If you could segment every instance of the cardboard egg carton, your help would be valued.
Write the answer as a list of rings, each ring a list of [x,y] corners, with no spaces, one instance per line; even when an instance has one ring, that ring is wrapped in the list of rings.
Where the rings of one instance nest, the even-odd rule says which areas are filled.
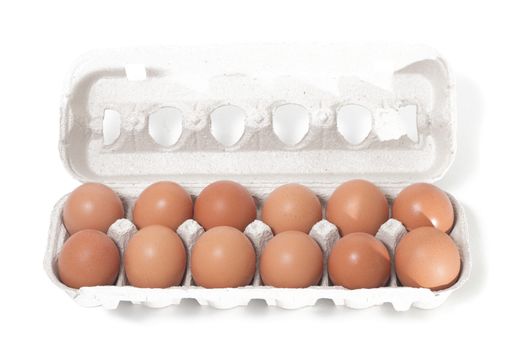
[[[456,148],[456,121],[453,80],[445,62],[434,50],[422,46],[344,45],[259,45],[247,46],[129,49],[93,52],[80,60],[67,82],[61,112],[60,153],[67,169],[79,180],[105,183],[116,191],[125,203],[127,216],[113,224],[108,233],[123,251],[128,240],[136,229],[130,220],[134,200],[148,184],[161,180],[177,181],[194,197],[207,185],[219,179],[231,179],[246,186],[260,206],[266,196],[279,185],[292,182],[304,184],[316,192],[324,204],[338,184],[353,178],[368,179],[380,187],[390,200],[407,185],[416,182],[433,182],[442,177],[453,161]],[[313,305],[320,299],[330,299],[337,304],[359,309],[390,302],[396,310],[437,307],[469,278],[471,265],[466,217],[460,204],[450,195],[456,216],[452,237],[461,251],[462,269],[458,282],[446,290],[436,291],[398,286],[394,269],[388,286],[374,289],[349,290],[331,285],[326,270],[319,286],[301,289],[286,289],[261,286],[258,271],[251,286],[241,288],[207,289],[193,285],[189,266],[182,286],[163,289],[143,289],[127,286],[123,270],[115,286],[85,287],[77,290],[66,287],[57,279],[56,260],[67,234],[60,219],[66,196],[57,203],[52,214],[45,268],[53,282],[84,306],[117,307],[121,300],[156,307],[178,304],[185,298],[196,299],[200,304],[223,308],[245,305],[252,299],[263,299],[270,305],[292,308]],[[358,142],[349,142],[338,129],[340,113],[348,106],[359,106],[369,112],[371,127]],[[339,237],[334,225],[323,219],[310,232],[325,252],[325,263],[332,246]],[[377,234],[393,254],[396,243],[406,231],[399,222],[390,218]],[[258,254],[271,236],[268,226],[257,219],[244,230],[254,244]],[[282,135],[276,116],[297,113],[307,122],[294,124],[294,143]],[[203,231],[198,223],[189,219],[177,229],[188,250]],[[402,116],[408,109],[414,113],[418,135],[409,133]],[[119,121],[113,130],[106,127],[110,120]],[[159,117],[160,129],[152,121]]]

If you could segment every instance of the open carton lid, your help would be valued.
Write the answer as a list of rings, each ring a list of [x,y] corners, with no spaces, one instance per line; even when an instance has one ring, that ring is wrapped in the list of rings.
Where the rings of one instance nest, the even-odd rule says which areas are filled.
[[[352,178],[365,178],[383,187],[401,187],[414,182],[433,182],[442,177],[453,161],[456,148],[456,119],[454,85],[446,63],[434,50],[424,46],[386,45],[282,45],[152,48],[108,50],[90,53],[81,58],[68,81],[61,111],[60,153],[67,169],[79,180],[102,182],[114,187],[139,186],[159,180],[172,180],[190,188],[201,188],[217,179],[232,179],[244,184],[272,188],[282,183],[297,182],[316,188],[328,188]],[[370,114],[371,130],[361,143],[351,144],[338,130],[338,118],[352,118],[352,114],[340,115],[347,106],[362,106]],[[309,122],[307,127],[298,124],[294,132],[301,140],[295,144],[284,143],[274,131],[273,118],[289,113],[303,113]],[[241,138],[233,144],[223,144],[215,137],[220,118],[228,124],[230,114],[232,132]],[[406,111],[417,114],[417,136],[406,134]],[[216,123],[210,116],[214,111],[221,111]],[[111,131],[105,127],[112,123],[117,126]],[[301,127],[306,134],[302,138]]]

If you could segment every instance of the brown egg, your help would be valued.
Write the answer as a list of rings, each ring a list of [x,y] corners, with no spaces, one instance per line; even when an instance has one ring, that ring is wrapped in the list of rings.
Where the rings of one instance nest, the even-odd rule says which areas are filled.
[[[105,185],[96,183],[87,183],[78,187],[70,194],[65,203],[62,216],[64,224],[68,233],[73,234],[81,230],[90,229],[106,232],[113,223],[117,220],[124,217],[124,210],[122,202],[115,192]]]
[[[450,200],[446,193],[433,185],[425,183],[417,183],[407,187],[399,193],[392,206],[392,217],[403,223],[407,230],[411,230],[419,227],[432,226],[444,232],[449,233],[453,227],[454,221],[454,210]]]
[[[383,243],[370,234],[358,232],[349,234],[338,240],[333,248],[328,260],[328,268],[329,276],[333,284],[338,286],[342,286],[349,289],[370,288],[376,288],[384,286],[389,279],[391,270],[390,257],[388,251]]]
[[[305,186],[298,184],[286,184],[275,189],[268,197],[264,203],[261,215],[264,222],[270,226],[274,234],[291,230],[309,233],[313,225],[322,219],[322,206],[316,194]]]
[[[235,227],[243,232],[246,226],[256,219],[256,208],[255,201],[247,190],[241,185],[232,181],[217,181],[205,187],[195,201],[194,215],[194,219],[207,230],[217,226],[228,226]]]
[[[326,214],[326,219],[336,225],[342,237],[343,236],[355,232],[364,232],[375,235],[379,229],[381,225],[387,221],[389,217],[389,206],[386,198],[379,188],[370,182],[363,180],[351,180],[340,185],[334,192],[327,203]]]
[[[145,288],[165,288],[173,286],[180,285],[185,272],[187,259],[185,247],[181,239],[176,232],[167,227],[159,225],[151,225],[143,228],[133,235],[128,244],[125,252],[124,261],[126,276],[129,283],[133,286]]]
[[[451,237],[447,234],[433,227],[420,227],[409,232],[401,239],[396,248],[395,259],[395,266],[398,279],[403,286],[428,288],[432,290],[439,290],[447,288],[453,285],[457,280],[460,272],[461,264],[459,251]]]
[[[309,235],[299,231],[285,231],[277,235],[270,240],[265,247],[262,253],[260,261],[260,272],[262,281],[265,285],[283,288],[304,288],[318,284],[322,276],[323,270],[323,254],[321,249],[315,240]]]
[[[104,285],[110,285],[114,284],[119,273],[120,267],[120,254],[118,248],[111,238],[101,231],[89,229],[78,231],[67,239],[59,253],[57,265],[59,278],[63,283],[69,287],[77,289],[81,287]]]
[[[176,183],[167,181],[163,181],[152,184],[141,193],[136,202],[133,212],[133,220],[139,229],[150,225],[163,225],[175,230],[186,220],[193,217],[193,205],[191,197],[181,186]]]
[[[244,233],[233,227],[221,226],[217,226],[205,232],[197,241],[193,247],[191,258],[191,270],[194,282],[198,285],[207,288],[231,288],[244,286],[249,284],[252,280],[255,272],[256,264],[256,256],[254,248],[250,240]]]

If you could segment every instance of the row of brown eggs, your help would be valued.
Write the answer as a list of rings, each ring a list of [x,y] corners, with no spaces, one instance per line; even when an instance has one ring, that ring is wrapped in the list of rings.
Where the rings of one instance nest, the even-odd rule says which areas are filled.
[[[131,238],[124,255],[124,265],[128,282],[133,286],[162,288],[180,284],[187,264],[184,244],[174,230],[185,220],[193,217],[206,231],[198,240],[192,250],[190,267],[195,284],[205,287],[236,287],[249,284],[254,277],[256,260],[254,249],[250,241],[241,231],[256,218],[256,205],[250,193],[241,185],[230,181],[218,181],[206,187],[198,196],[194,206],[188,193],[178,184],[171,182],[158,182],[145,189],[138,198],[133,209],[133,220],[140,230]],[[436,187],[428,184],[415,184],[404,189],[393,202],[392,216],[401,221],[410,231],[397,246],[395,256],[397,277],[403,285],[430,288],[436,290],[448,287],[456,281],[460,268],[459,251],[448,234],[454,222],[454,212],[448,196]],[[389,216],[388,202],[380,189],[366,180],[351,180],[338,187],[327,202],[326,217],[337,226],[342,237],[335,245],[328,259],[328,273],[333,284],[353,289],[384,286],[390,275],[390,257],[384,245],[373,236]],[[260,261],[261,278],[264,284],[278,287],[299,288],[318,284],[322,274],[323,254],[317,242],[307,234],[315,223],[322,219],[322,206],[315,193],[302,185],[288,184],[275,189],[263,203],[261,217],[272,229],[275,236],[264,248]],[[71,194],[66,202],[63,213],[64,224],[71,236],[65,243],[58,260],[59,277],[66,285],[76,288],[84,286],[114,283],[120,267],[119,252],[112,240],[104,233],[114,221],[124,216],[123,206],[117,195],[105,185],[83,184]]]
[[[133,211],[133,219],[138,228],[154,224],[160,224],[176,230],[181,223],[192,217],[206,229],[218,226],[231,226],[243,231],[256,218],[257,212],[255,203],[250,193],[240,184],[230,181],[217,181],[204,188],[197,198],[194,206],[190,195],[181,186],[174,182],[162,181],[153,184],[144,190],[137,199]],[[337,226],[342,236],[354,232],[376,233],[381,225],[389,219],[389,208],[387,199],[378,187],[366,180],[353,180],[344,183],[337,188],[328,200],[326,208],[326,218]],[[279,187],[270,194],[263,204],[261,216],[263,221],[271,227],[274,233],[290,230],[309,232],[312,226],[322,219],[322,205],[315,193],[306,187],[298,184],[288,184]],[[113,191],[104,185],[93,183],[88,183],[81,186],[71,193],[64,208],[63,217],[64,224],[69,233],[73,233],[87,228],[96,229],[106,232],[111,224],[124,216],[124,209],[121,201]],[[392,217],[402,222],[408,230],[423,226],[433,226],[447,233],[451,231],[454,221],[454,213],[452,205],[446,193],[431,184],[419,183],[405,188],[396,198],[392,207]]]

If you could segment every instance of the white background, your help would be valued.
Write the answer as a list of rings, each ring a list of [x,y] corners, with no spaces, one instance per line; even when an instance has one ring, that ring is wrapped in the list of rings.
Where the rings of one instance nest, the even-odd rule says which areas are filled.
[[[338,348],[389,347],[446,349],[464,346],[516,344],[523,346],[524,263],[525,233],[520,223],[524,216],[523,162],[525,118],[523,111],[525,70],[525,22],[522,9],[503,0],[486,7],[480,0],[470,3],[456,1],[360,1],[354,5],[349,2],[265,1],[260,3],[225,1],[145,2],[141,4],[92,0],[79,3],[67,1],[60,5],[52,1],[4,2],[0,5],[0,116],[1,167],[0,216],[2,224],[0,258],[1,277],[0,348],[19,347],[63,349],[112,348],[119,349],[168,347],[178,349],[227,347],[248,349],[307,348]],[[390,305],[359,311],[325,305],[294,311],[265,307],[258,304],[226,311],[220,311],[187,303],[182,306],[157,310],[125,305],[115,311],[81,308],[50,282],[42,267],[50,211],[55,201],[78,184],[63,168],[57,150],[60,93],[65,76],[76,57],[89,49],[122,46],[293,41],[300,42],[340,42],[369,40],[394,41],[429,44],[441,51],[457,74],[459,114],[459,149],[456,162],[439,185],[456,196],[465,205],[470,223],[474,264],[471,281],[437,310],[395,313]]]

